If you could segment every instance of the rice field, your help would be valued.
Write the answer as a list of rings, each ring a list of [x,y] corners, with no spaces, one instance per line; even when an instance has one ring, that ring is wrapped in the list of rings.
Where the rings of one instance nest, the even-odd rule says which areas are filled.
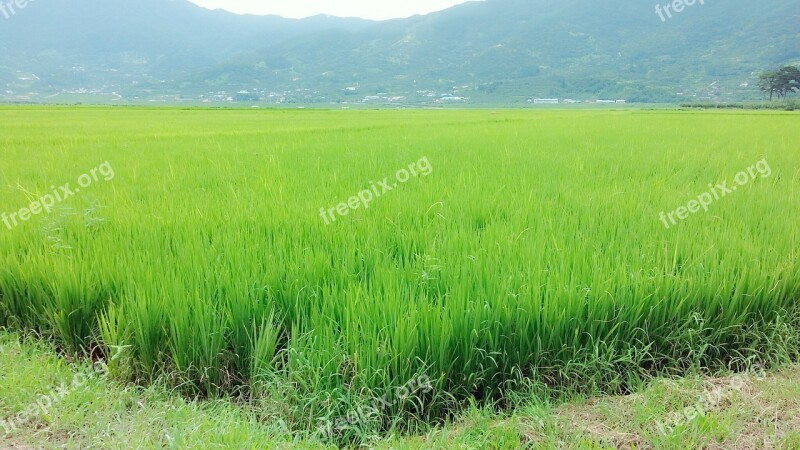
[[[626,392],[643,376],[771,362],[780,351],[782,330],[796,325],[799,293],[800,117],[792,113],[648,111],[296,111],[63,108],[1,108],[0,121],[0,326],[31,331],[56,341],[65,353],[106,359],[117,378],[144,384],[165,380],[188,395],[248,398],[293,429],[320,430],[336,439],[355,440],[363,430],[383,430],[404,422],[440,420],[469,401],[506,406],[515,393]],[[336,426],[340,418],[366,407],[373,409],[353,427]],[[375,400],[402,390],[407,394],[375,406]],[[714,197],[700,208],[693,200]]]

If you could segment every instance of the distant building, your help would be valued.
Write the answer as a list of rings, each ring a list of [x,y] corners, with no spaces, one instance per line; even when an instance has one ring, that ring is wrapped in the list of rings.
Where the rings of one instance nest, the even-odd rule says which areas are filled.
[[[559,103],[559,99],[555,98],[557,99],[534,99],[533,103],[536,104],[557,104]]]
[[[436,100],[437,103],[446,102],[455,102],[467,100],[466,99],[465,97],[453,96],[444,96],[439,99]]]

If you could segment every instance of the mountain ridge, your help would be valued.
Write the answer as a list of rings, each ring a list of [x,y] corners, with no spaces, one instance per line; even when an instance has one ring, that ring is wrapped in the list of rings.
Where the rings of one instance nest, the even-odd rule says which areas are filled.
[[[0,27],[0,50],[6,57],[0,63],[0,82],[5,84],[5,101],[40,101],[46,96],[62,99],[81,89],[99,94],[115,93],[118,102],[231,102],[410,105],[423,104],[524,104],[534,98],[622,99],[639,102],[676,102],[688,99],[730,101],[762,98],[756,87],[757,72],[779,65],[800,62],[799,4],[783,0],[766,0],[756,7],[743,0],[697,3],[664,21],[653,7],[629,0],[611,6],[575,0],[491,0],[461,4],[439,12],[382,22],[320,15],[305,19],[244,15],[202,8],[187,1],[144,0],[135,4],[114,0],[87,0],[79,4],[31,4]],[[74,24],[53,29],[52,23]]]

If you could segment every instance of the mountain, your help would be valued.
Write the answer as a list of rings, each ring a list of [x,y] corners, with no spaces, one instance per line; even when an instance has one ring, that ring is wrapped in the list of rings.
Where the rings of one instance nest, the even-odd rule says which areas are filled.
[[[698,0],[678,10],[665,0],[659,14],[654,6],[635,0],[624,0],[611,4],[581,0],[492,0],[465,3],[441,12],[404,19],[379,22],[321,16],[302,20],[240,15],[202,9],[184,0],[143,0],[127,3],[120,0],[83,0],[77,3],[32,3],[5,22],[0,30],[0,82],[6,84],[6,99],[38,99],[59,93],[58,99],[80,90],[115,94],[118,102],[160,99],[213,102],[235,100],[268,103],[493,104],[520,104],[532,98],[621,99],[641,102],[699,100],[742,100],[762,98],[756,88],[757,72],[783,64],[800,62],[800,4],[795,0],[762,0],[757,6],[746,0]]]
[[[213,11],[201,8],[185,0],[85,0],[64,2],[40,0],[29,4],[6,19],[0,11],[0,80],[16,95],[33,91],[49,94],[65,90],[107,91],[145,93],[154,88],[177,92],[181,89],[175,82],[209,66],[223,63],[238,54],[265,48],[290,39],[330,29],[353,32],[374,22],[358,19],[344,19],[322,16],[301,20],[287,19],[275,16],[241,16],[219,10]]]

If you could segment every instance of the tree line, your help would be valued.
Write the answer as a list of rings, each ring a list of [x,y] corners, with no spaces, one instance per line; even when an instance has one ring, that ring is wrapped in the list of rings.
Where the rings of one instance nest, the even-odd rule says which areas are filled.
[[[761,91],[769,95],[770,102],[775,95],[784,99],[791,93],[800,92],[800,69],[793,66],[785,66],[777,70],[764,72],[759,77],[759,87]]]

